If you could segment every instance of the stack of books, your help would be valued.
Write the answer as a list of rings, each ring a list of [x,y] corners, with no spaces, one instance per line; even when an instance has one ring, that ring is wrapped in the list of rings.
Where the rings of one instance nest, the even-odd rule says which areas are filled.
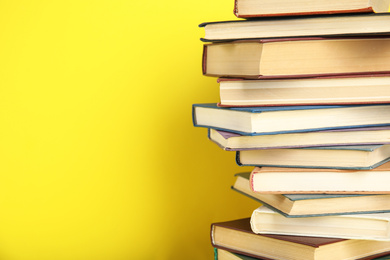
[[[217,77],[220,85],[220,102],[213,104],[193,104],[193,126],[208,128],[208,138],[226,151],[236,151],[236,161],[239,165],[254,166],[252,172],[238,173],[232,189],[260,202],[249,218],[211,224],[211,242],[215,249],[215,259],[270,259],[303,260],[388,259],[385,255],[390,255],[390,25],[389,0],[332,0],[326,1],[304,0],[235,0],[234,12],[240,20],[204,23],[199,25],[205,29],[203,60],[203,75]]]

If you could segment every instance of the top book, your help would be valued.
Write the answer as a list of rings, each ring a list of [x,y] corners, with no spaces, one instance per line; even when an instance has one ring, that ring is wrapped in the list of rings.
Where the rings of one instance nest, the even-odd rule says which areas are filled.
[[[347,13],[387,12],[389,8],[390,0],[329,0],[325,1],[321,0],[297,0],[293,1],[289,0],[235,0],[234,13],[238,18],[246,18],[268,16],[282,16],[301,15],[324,14]]]

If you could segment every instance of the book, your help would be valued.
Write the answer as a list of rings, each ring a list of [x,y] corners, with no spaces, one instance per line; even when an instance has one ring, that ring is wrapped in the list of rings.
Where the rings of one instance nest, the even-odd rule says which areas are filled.
[[[357,170],[367,170],[375,168],[390,160],[390,145],[362,145],[358,146],[339,146],[317,147],[298,148],[278,149],[246,150],[236,152],[236,161],[238,165],[253,166],[285,167],[308,168],[352,169]]]
[[[286,194],[290,193],[295,194],[314,194],[318,193],[331,194],[337,194],[341,193],[350,194],[390,194],[390,162],[388,162],[371,170],[349,170],[327,169],[290,168],[266,167],[256,167],[251,171],[250,182],[252,191],[262,193],[275,193]]]
[[[254,78],[297,78],[321,76],[359,75],[380,73],[382,74],[390,72],[390,37],[367,37],[357,38],[353,37],[343,38],[319,38],[291,38],[271,39],[205,44],[203,52],[203,74],[207,76],[225,77]]]
[[[214,248],[214,260],[254,260],[263,259],[263,260],[266,258],[255,258],[227,251],[222,249]]]
[[[384,75],[377,76],[371,75],[368,76],[337,77],[323,78],[285,79],[255,80],[232,79],[222,78],[218,80],[219,84],[220,101],[219,106],[277,106],[300,105],[328,105],[390,103],[390,75]]]
[[[251,150],[260,149],[294,148],[305,147],[332,146],[355,145],[390,144],[390,127],[385,126],[383,127],[369,127],[320,131],[301,133],[297,133],[270,135],[265,135],[249,136],[231,132],[208,128],[208,138],[224,150],[229,151]]]
[[[234,13],[238,18],[245,18],[267,16],[286,16],[299,15],[322,14],[349,13],[372,12],[387,12],[389,8],[389,1],[379,0],[330,0],[326,1],[306,0],[291,1],[285,0],[235,0]]]
[[[348,214],[379,213],[390,212],[390,194],[270,194],[258,193],[251,190],[249,180],[250,172],[245,172],[236,174],[236,180],[231,188],[235,191],[257,201],[271,209],[286,217],[294,218],[297,217],[305,217]]]
[[[266,18],[251,20],[238,20],[211,22],[201,23],[199,27],[204,28],[205,36],[201,40],[205,42],[223,41],[273,38],[290,37],[303,37],[324,36],[343,37],[348,36],[389,35],[390,13],[372,14],[338,15],[302,16],[290,16]]]
[[[259,260],[257,259],[269,260],[269,258],[263,258],[258,257],[254,258],[254,257],[247,256],[240,254],[231,252],[226,250],[214,248],[214,259],[217,260]],[[385,256],[378,256],[380,257],[372,256],[364,259],[369,260],[367,259],[376,260],[389,260],[390,258],[389,254]]]
[[[359,240],[353,239],[325,238],[301,236],[278,235],[270,234],[256,234],[252,232],[250,225],[250,218],[246,218],[230,221],[213,223],[211,227],[211,242],[214,247],[236,253],[258,258],[293,260],[328,260],[367,259],[371,259],[377,256],[388,254],[390,247],[390,241]]]
[[[257,234],[269,234],[292,235],[302,236],[323,237],[328,237],[348,239],[381,240],[386,241],[390,241],[390,213],[362,214],[334,215],[313,217],[291,218],[287,218],[280,214],[264,206],[262,206],[253,211],[250,223],[253,232]]]
[[[282,134],[286,133],[303,132],[309,132],[323,130],[354,128],[378,126],[385,126],[390,124],[390,120],[389,116],[390,110],[390,104],[372,105],[353,105],[331,106],[295,106],[261,107],[219,107],[214,103],[212,104],[196,104],[192,105],[193,123],[195,127],[203,127],[229,131],[246,135]]]

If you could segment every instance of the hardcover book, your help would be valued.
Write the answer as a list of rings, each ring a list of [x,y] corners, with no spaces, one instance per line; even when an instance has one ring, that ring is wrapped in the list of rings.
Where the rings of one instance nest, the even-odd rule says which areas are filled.
[[[214,248],[214,259],[217,260],[264,260],[269,260],[269,258],[265,258],[263,256],[262,258],[258,257],[254,258],[254,257],[247,256],[240,254],[231,252],[226,250]],[[389,254],[385,256],[382,256],[378,257],[374,256],[365,258],[365,260],[389,260],[390,258]]]
[[[279,214],[264,206],[262,206],[253,211],[251,218],[251,227],[253,232],[257,234],[269,234],[292,235],[302,236],[323,237],[328,237],[348,239],[356,239],[373,240],[390,241],[390,213],[364,214],[334,215],[314,217],[291,218],[287,218]]]
[[[250,186],[252,191],[262,193],[274,193],[287,194],[291,193],[306,194],[390,194],[390,162],[388,162],[371,170],[348,170],[326,169],[290,168],[266,167],[255,167],[250,176]]]
[[[226,250],[214,248],[214,260],[256,260],[260,259],[267,260],[264,258],[255,258],[247,256],[240,254],[230,252]]]
[[[267,194],[255,192],[251,190],[249,180],[250,172],[236,174],[236,180],[231,188],[236,191],[263,204],[286,217],[305,217],[348,214],[383,213],[390,212],[390,194]]]
[[[237,151],[236,156],[236,161],[238,165],[253,166],[285,167],[308,168],[352,169],[357,170],[367,170],[375,168],[390,160],[390,145],[367,145],[365,146],[337,146],[319,147],[299,148],[277,149],[248,150]]]
[[[364,105],[324,106],[294,106],[272,107],[252,107],[244,108],[234,107],[230,108],[222,107],[218,107],[217,104],[193,104],[193,124],[197,127],[203,127],[229,131],[246,135],[282,134],[286,133],[303,132],[308,132],[324,130],[354,128],[378,126],[386,126],[390,125],[390,104],[376,105]]]
[[[219,77],[260,78],[297,78],[321,76],[335,76],[346,75],[383,74],[390,72],[390,37],[340,38],[320,38],[290,38],[244,41],[236,41],[225,43],[221,43],[205,44],[203,54],[203,75]]]
[[[374,35],[389,35],[390,13],[382,13],[380,14],[366,14],[344,15],[300,16],[288,16],[272,18],[266,18],[251,20],[240,20],[213,22],[202,23],[198,27],[203,27],[205,31],[205,37],[200,40],[205,42],[257,39],[291,37],[316,37],[320,36],[325,37],[365,36]]]
[[[386,241],[362,240],[312,237],[263,234],[256,234],[252,232],[250,225],[250,218],[236,220],[216,223],[211,225],[211,242],[214,247],[257,258],[295,260],[326,260],[371,259],[376,256],[385,255],[390,249],[390,242]]]
[[[386,126],[384,127],[371,127],[331,130],[320,131],[301,133],[297,133],[270,135],[265,135],[249,136],[231,132],[213,129],[208,128],[208,138],[224,150],[231,151],[266,149],[293,148],[311,147],[332,146],[359,145],[388,144],[390,143],[390,127]]]
[[[219,106],[279,106],[302,105],[334,105],[390,103],[390,75],[367,75],[362,76],[319,78],[287,79],[257,80],[228,79],[224,78],[219,79],[220,99]]]
[[[325,1],[309,0],[298,0],[294,1],[282,0],[235,0],[234,13],[237,17],[244,18],[267,16],[285,16],[300,15],[323,14],[351,13],[378,12],[387,12],[389,8],[389,0],[329,0]]]

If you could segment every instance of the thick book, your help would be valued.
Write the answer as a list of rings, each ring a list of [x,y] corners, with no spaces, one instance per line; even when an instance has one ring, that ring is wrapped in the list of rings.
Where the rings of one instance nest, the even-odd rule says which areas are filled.
[[[214,247],[257,258],[273,259],[296,260],[324,260],[371,259],[377,256],[384,255],[390,251],[390,242],[386,241],[363,240],[313,237],[281,235],[261,234],[256,234],[252,232],[250,225],[250,218],[246,218],[232,221],[213,223],[211,227],[211,242]]]
[[[390,194],[267,194],[255,192],[251,190],[249,180],[250,172],[236,174],[236,180],[231,188],[239,193],[257,201],[284,216],[292,218],[334,215],[381,213],[390,212]]]
[[[269,260],[269,258],[253,257],[248,256],[236,253],[231,252],[226,250],[214,248],[214,260],[261,260]],[[366,258],[364,259],[366,260],[370,260],[368,259],[375,260],[388,260],[390,259],[390,255],[385,255],[387,256],[378,256],[380,257],[373,256]]]
[[[262,206],[253,211],[251,218],[251,227],[253,232],[257,234],[274,234],[287,235],[337,238],[390,241],[390,213],[362,214],[336,215],[313,217],[291,218],[287,218],[280,214],[264,206]]]
[[[235,0],[234,9],[234,14],[240,18],[245,18],[269,16],[286,16],[301,15],[324,14],[353,13],[387,12],[389,8],[389,0],[329,0],[325,1],[311,0],[299,0],[295,1],[283,0]]]
[[[218,80],[219,84],[220,100],[219,106],[278,106],[301,105],[330,105],[390,103],[390,75],[366,75],[364,76],[336,77],[324,78],[285,79],[257,80],[232,79],[222,78]]]
[[[208,76],[223,77],[255,78],[301,78],[305,77],[376,74],[374,73],[383,74],[390,72],[390,37],[376,37],[370,37],[356,38],[352,37],[344,38],[291,38],[238,41],[223,43],[219,43],[205,44],[203,52],[203,74]]]
[[[214,104],[196,104],[192,105],[193,123],[195,127],[203,127],[229,131],[246,135],[282,134],[286,133],[303,132],[308,132],[324,130],[354,128],[380,126],[386,126],[390,125],[390,104],[372,105],[354,105],[332,106],[293,106],[271,107],[248,107],[244,108],[236,107],[220,107]]]
[[[390,13],[383,13],[379,14],[338,15],[306,16],[293,17],[292,16],[272,18],[265,18],[253,20],[238,20],[200,23],[199,27],[203,27],[206,35],[201,40],[206,42],[239,40],[275,38],[288,37],[311,37],[315,36],[330,37],[360,36],[377,35],[388,35],[390,32],[389,28],[390,20]]]
[[[349,170],[327,169],[290,168],[266,167],[255,167],[251,173],[250,180],[250,186],[252,191],[260,193],[301,194],[386,194],[390,194],[390,162],[388,162],[371,170]]]
[[[236,152],[236,161],[238,165],[249,166],[287,167],[304,168],[318,168],[341,169],[366,170],[375,168],[389,161],[390,159],[390,145],[359,145],[357,146],[337,146],[317,147],[299,148],[277,149],[245,150]]]
[[[251,150],[262,149],[295,148],[306,147],[336,146],[357,145],[390,144],[390,126],[386,126],[382,127],[369,127],[345,129],[320,131],[301,133],[297,133],[270,135],[262,135],[252,136],[208,128],[208,138],[224,150],[229,151]]]

